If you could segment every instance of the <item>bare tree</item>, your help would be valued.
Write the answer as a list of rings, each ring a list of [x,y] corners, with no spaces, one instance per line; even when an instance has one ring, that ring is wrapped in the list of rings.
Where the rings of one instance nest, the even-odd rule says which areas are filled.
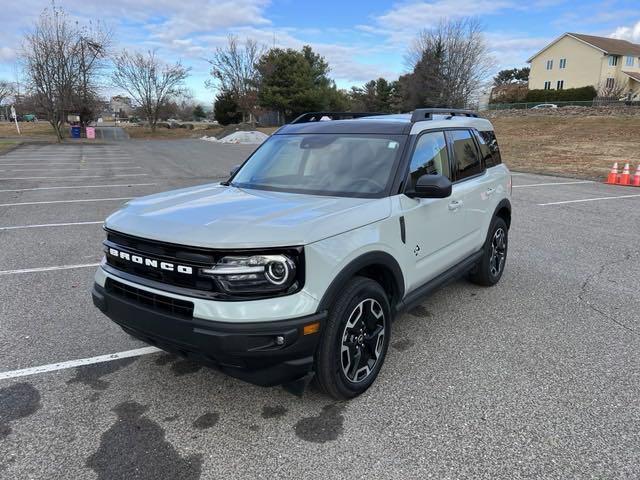
[[[457,20],[443,20],[434,28],[421,31],[415,40],[406,57],[406,63],[413,70],[414,78],[405,79],[405,88],[430,93],[429,102],[442,106],[461,107],[469,105],[474,99],[481,87],[490,80],[490,74],[494,65],[484,38],[482,26],[477,18],[464,18]]]
[[[223,48],[217,48],[212,58],[207,60],[211,67],[210,74],[213,78],[207,82],[207,86],[215,88],[222,92],[229,93],[238,105],[243,114],[243,120],[251,117],[257,106],[257,89],[259,74],[256,66],[265,49],[255,41],[250,39],[245,40],[244,44],[239,44],[237,37],[229,35],[227,45]]]
[[[111,32],[102,28],[97,24],[92,23],[87,26],[82,27],[79,32],[80,38],[78,54],[79,58],[78,62],[80,71],[77,87],[74,92],[74,104],[81,119],[81,123],[85,125],[96,117],[101,104],[98,89],[99,85],[97,79],[101,78],[105,68],[110,44]]]
[[[597,93],[597,98],[599,101],[606,100],[618,100],[624,97],[626,92],[631,90],[630,89],[627,82],[625,81],[620,82],[613,78],[611,78],[606,81],[602,81],[598,83],[596,87]]]
[[[0,80],[0,104],[1,106],[3,102],[14,94],[14,85],[8,81]]]
[[[114,69],[112,75],[112,81],[114,85],[126,91],[138,104],[141,110],[146,116],[152,131],[155,131],[161,109],[172,98],[180,95],[184,90],[184,81],[188,76],[191,69],[185,67],[179,62],[171,65],[163,63],[156,55],[154,51],[149,51],[145,54],[136,52],[130,53],[125,50],[114,59]]]
[[[54,5],[49,9],[44,9],[32,31],[26,35],[22,54],[28,90],[53,127],[59,142],[63,139],[62,127],[67,114],[81,112],[90,92],[93,99],[97,94],[96,77],[100,60],[105,58],[108,34],[96,27],[86,28],[69,20],[64,11]]]

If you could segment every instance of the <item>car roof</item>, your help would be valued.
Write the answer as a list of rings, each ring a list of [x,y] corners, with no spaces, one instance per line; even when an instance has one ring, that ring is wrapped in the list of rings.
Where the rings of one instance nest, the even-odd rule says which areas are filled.
[[[455,127],[470,127],[482,131],[493,130],[491,123],[486,119],[475,117],[439,115],[433,115],[431,119],[415,122],[410,121],[412,114],[397,114],[366,116],[352,119],[340,120],[328,120],[300,123],[287,124],[275,132],[276,135],[287,134],[337,134],[341,133],[356,134],[375,134],[398,135],[416,134],[428,129],[439,129]]]

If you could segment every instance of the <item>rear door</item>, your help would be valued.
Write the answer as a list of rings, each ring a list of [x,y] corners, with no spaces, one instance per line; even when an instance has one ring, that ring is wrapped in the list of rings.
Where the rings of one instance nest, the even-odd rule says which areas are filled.
[[[460,249],[465,253],[465,257],[477,251],[482,245],[485,239],[484,225],[493,192],[490,179],[486,172],[485,166],[474,131],[470,129],[456,129],[447,131],[447,136],[452,152],[452,176],[454,180],[454,188],[459,196],[459,207],[463,221],[460,245]]]

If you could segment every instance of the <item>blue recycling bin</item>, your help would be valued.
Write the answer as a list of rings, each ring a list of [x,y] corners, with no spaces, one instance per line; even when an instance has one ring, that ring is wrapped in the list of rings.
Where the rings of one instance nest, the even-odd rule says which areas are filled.
[[[79,126],[72,126],[71,129],[71,138],[81,138],[81,127]]]

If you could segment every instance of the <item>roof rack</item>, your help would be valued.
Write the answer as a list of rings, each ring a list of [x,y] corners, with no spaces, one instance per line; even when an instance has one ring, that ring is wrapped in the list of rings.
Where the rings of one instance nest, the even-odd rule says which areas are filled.
[[[386,113],[376,112],[377,113],[371,112],[309,112],[301,115],[291,122],[291,124],[295,124],[315,122],[321,121],[325,116],[332,120],[336,120],[353,119],[371,116],[384,115]]]
[[[411,121],[412,123],[425,120],[431,120],[434,114],[444,115],[448,115],[450,117],[459,116],[474,117],[478,117],[477,112],[470,110],[459,109],[439,108],[423,108],[419,109],[415,109],[412,114]]]

